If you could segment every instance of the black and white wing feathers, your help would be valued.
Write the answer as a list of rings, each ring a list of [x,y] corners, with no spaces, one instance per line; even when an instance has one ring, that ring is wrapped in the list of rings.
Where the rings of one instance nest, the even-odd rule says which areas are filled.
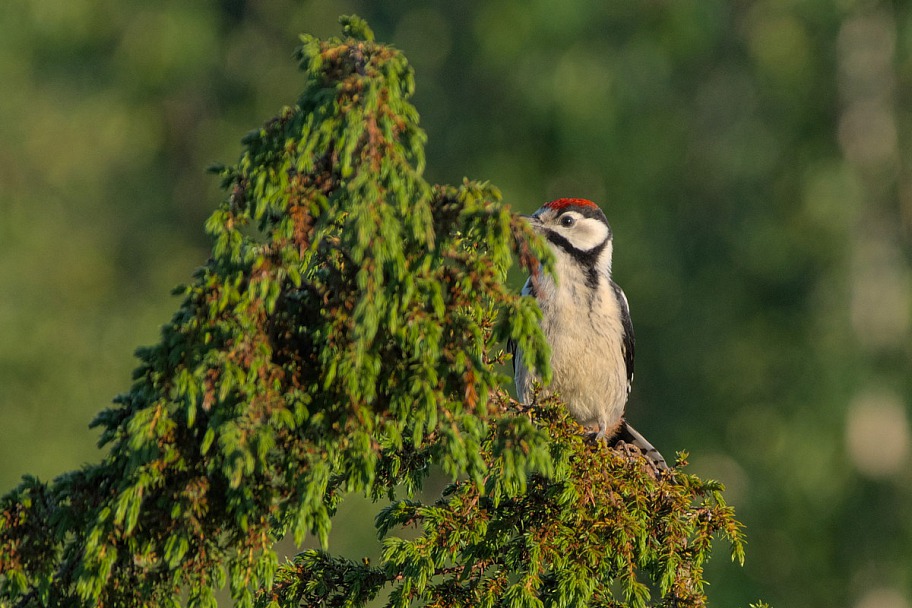
[[[631,391],[634,373],[635,337],[632,321],[626,296],[621,288],[615,283],[611,281],[611,286],[617,299],[619,305],[623,332],[622,343],[623,355],[625,363],[628,383],[627,388],[628,396]]]
[[[506,348],[508,352],[510,352],[513,357],[513,361],[514,375],[516,372],[518,353],[518,345],[516,341],[511,338],[507,340]],[[534,296],[535,294],[532,278],[529,276],[521,291],[522,296]]]

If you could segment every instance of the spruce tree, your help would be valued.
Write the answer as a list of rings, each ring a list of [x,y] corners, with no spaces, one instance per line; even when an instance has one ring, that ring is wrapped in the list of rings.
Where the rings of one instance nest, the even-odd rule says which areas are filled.
[[[237,606],[360,606],[381,596],[389,606],[704,606],[703,565],[716,535],[729,540],[732,559],[743,560],[742,528],[723,499],[721,485],[685,473],[683,454],[673,472],[657,476],[642,459],[587,440],[556,399],[522,407],[508,396],[506,339],[515,340],[547,379],[549,350],[537,323],[540,314],[533,299],[521,297],[506,285],[506,272],[516,263],[526,271],[550,272],[548,250],[489,183],[467,181],[457,186],[433,186],[423,179],[425,137],[412,104],[413,74],[401,52],[376,42],[368,26],[356,17],[342,18],[344,36],[323,41],[304,35],[297,53],[305,84],[297,103],[245,137],[243,155],[234,166],[217,168],[227,196],[206,224],[213,252],[188,285],[175,290],[183,301],[155,346],[140,349],[132,387],[94,420],[107,453],[103,460],[46,483],[29,476],[0,502],[0,606],[213,606],[214,591],[227,585]],[[379,564],[333,557],[327,541],[333,515],[345,494],[366,494],[379,505],[375,528],[385,547]],[[299,544],[312,533],[324,546],[280,565],[272,545],[288,534]],[[416,498],[433,465],[452,481],[433,503]],[[418,530],[407,539],[396,533],[405,526]]]

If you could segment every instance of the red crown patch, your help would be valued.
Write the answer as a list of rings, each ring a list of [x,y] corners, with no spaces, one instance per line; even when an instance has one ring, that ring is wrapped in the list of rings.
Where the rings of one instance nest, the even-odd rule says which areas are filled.
[[[589,200],[580,198],[562,198],[551,201],[545,204],[545,206],[553,210],[558,211],[567,207],[572,206],[586,207],[599,208],[596,204]]]

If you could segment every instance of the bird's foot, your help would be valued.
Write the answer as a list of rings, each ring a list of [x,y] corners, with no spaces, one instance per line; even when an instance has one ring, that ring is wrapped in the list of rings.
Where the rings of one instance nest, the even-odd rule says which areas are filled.
[[[609,435],[606,431],[602,430],[592,431],[594,430],[586,430],[583,434],[586,440],[590,442],[602,441],[609,445],[611,444],[611,440],[617,435],[615,434]]]

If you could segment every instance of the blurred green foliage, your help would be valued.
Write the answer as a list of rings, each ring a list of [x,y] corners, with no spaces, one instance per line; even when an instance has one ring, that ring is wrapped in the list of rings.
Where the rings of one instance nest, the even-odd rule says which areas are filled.
[[[743,571],[707,564],[716,603],[738,605],[761,596],[775,606],[909,605],[912,601],[912,471],[909,440],[912,192],[912,8],[906,3],[812,0],[597,2],[583,0],[392,3],[268,0],[140,3],[134,0],[8,0],[0,16],[0,484],[6,491],[27,471],[47,478],[99,457],[86,423],[128,383],[133,348],[153,341],[176,304],[164,295],[206,260],[202,223],[220,198],[217,181],[202,174],[208,164],[236,159],[242,134],[293,98],[302,83],[289,56],[301,30],[322,36],[335,31],[339,13],[357,12],[369,20],[379,36],[405,50],[417,71],[415,102],[429,137],[426,174],[429,181],[456,183],[465,175],[497,182],[509,203],[530,211],[554,195],[586,196],[602,203],[616,234],[615,276],[629,296],[638,337],[637,377],[629,411],[632,422],[666,453],[687,447],[696,473],[721,478],[748,529],[748,561]]]

